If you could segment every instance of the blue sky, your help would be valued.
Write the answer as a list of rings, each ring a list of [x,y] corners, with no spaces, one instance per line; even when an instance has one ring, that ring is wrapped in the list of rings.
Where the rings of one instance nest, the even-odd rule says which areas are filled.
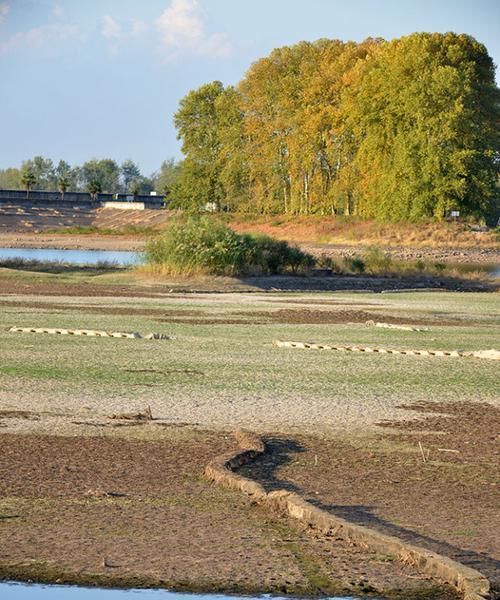
[[[500,0],[0,0],[0,168],[19,166],[24,159],[40,154],[57,161],[62,157],[72,164],[79,164],[92,157],[136,160],[146,175],[156,169],[165,158],[181,156],[172,118],[179,101],[190,89],[217,78],[226,84],[237,82],[253,61],[267,54],[275,47],[323,37],[360,41],[369,36],[389,39],[417,31],[452,31],[471,34],[485,44],[496,64],[500,61]]]

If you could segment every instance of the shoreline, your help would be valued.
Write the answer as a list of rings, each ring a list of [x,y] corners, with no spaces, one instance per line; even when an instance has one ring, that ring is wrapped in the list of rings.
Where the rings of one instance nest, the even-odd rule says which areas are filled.
[[[133,251],[138,252],[144,250],[146,242],[145,237],[134,235],[72,234],[54,234],[41,232],[34,233],[14,232],[0,232],[0,247],[11,248],[27,248],[46,249],[51,248],[69,250]],[[432,260],[455,263],[469,263],[473,265],[500,265],[500,249],[494,248],[437,247],[413,246],[406,247],[379,245],[381,249],[396,260]],[[304,250],[316,256],[326,255],[333,258],[358,254],[370,245],[351,244],[297,242],[299,246]]]

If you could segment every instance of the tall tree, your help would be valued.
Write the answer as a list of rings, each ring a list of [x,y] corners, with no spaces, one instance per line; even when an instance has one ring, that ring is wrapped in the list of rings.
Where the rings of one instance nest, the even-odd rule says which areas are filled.
[[[58,177],[57,183],[58,189],[61,194],[61,198],[64,202],[64,198],[65,194],[69,187],[70,182],[68,177],[66,175],[62,174]]]
[[[21,173],[20,169],[11,167],[0,171],[0,189],[11,190],[16,190],[21,189],[22,185],[21,178]]]
[[[102,192],[102,188],[101,183],[98,179],[93,179],[89,180],[86,186],[86,190],[90,195],[93,202],[96,202],[98,194]]]
[[[181,172],[176,189],[176,200],[180,205],[189,207],[202,206],[209,202],[219,206],[223,203],[224,195],[220,179],[220,169],[219,154],[221,146],[218,131],[216,103],[217,98],[223,94],[224,88],[221,82],[215,81],[190,92],[181,100],[179,109],[174,116],[174,122],[178,131],[178,139],[182,139],[182,149],[186,157],[182,164]]]
[[[135,181],[136,183],[141,177],[141,172],[139,166],[130,159],[127,159],[121,164],[120,169],[120,173],[124,191],[130,190],[131,183]]]
[[[32,172],[35,178],[38,189],[48,191],[55,188],[55,182],[56,180],[53,163],[51,159],[47,159],[41,156],[35,156],[35,157],[24,162],[21,167]]]
[[[178,181],[180,172],[180,164],[175,159],[171,158],[162,162],[159,170],[152,174],[152,181],[154,185],[154,190],[159,193],[168,197],[170,196]]]
[[[25,197],[29,198],[29,193],[35,184],[37,180],[35,174],[29,166],[23,166],[22,170],[21,179],[22,184],[25,188],[27,193]]]
[[[498,169],[495,159],[499,151],[499,97],[494,78],[494,66],[484,46],[468,35],[421,33],[408,36],[379,45],[371,55],[371,60],[360,66],[355,84],[351,87],[347,113],[359,145],[356,162],[360,176],[356,186],[360,199],[359,213],[384,220],[433,218],[442,219],[450,210],[459,209],[464,216],[482,217],[489,212],[495,193],[494,187]]]
[[[99,182],[102,192],[113,193],[117,191],[119,186],[119,177],[120,171],[117,163],[111,159],[92,159],[85,162],[82,167],[82,174],[83,184],[86,189],[91,182]]]

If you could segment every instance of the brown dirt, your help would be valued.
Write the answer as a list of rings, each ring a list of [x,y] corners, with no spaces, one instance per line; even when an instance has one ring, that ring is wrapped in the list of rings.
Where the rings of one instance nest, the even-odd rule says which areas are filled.
[[[394,290],[421,290],[432,289],[466,291],[494,291],[500,289],[500,284],[491,281],[485,282],[461,279],[414,277],[398,278],[351,276],[318,277],[282,276],[255,277],[242,279],[218,277],[206,277],[199,279],[159,279],[120,284],[93,284],[90,275],[88,281],[78,283],[50,281],[38,278],[36,269],[30,272],[33,276],[32,280],[17,278],[12,276],[12,270],[0,268],[0,294],[31,295],[36,294],[46,296],[114,297],[119,296],[155,298],[174,293],[199,293],[282,291],[367,291],[380,292]]]
[[[18,307],[29,308],[40,310],[47,310],[53,312],[74,312],[80,310],[88,314],[116,315],[135,316],[150,316],[154,317],[159,316],[166,316],[174,318],[179,317],[197,317],[209,314],[202,310],[184,309],[170,309],[166,310],[153,308],[141,308],[113,306],[98,306],[90,304],[76,304],[56,302],[52,302],[30,301],[29,303],[13,300],[0,300],[0,306],[10,307],[14,308]]]
[[[293,441],[276,436],[267,440],[272,455],[263,458],[246,472],[271,487],[286,487],[294,490],[323,508],[349,520],[366,525],[444,554],[480,570],[491,579],[500,595],[500,547],[498,537],[500,526],[499,468],[500,408],[493,405],[462,404],[432,404],[404,407],[420,412],[420,420],[381,424],[388,429],[376,439],[367,440],[365,447],[342,441],[335,442],[299,436]]]
[[[210,485],[200,474],[210,458],[231,446],[231,441],[207,432],[190,432],[179,437],[166,430],[164,442],[147,442],[101,437],[72,437],[0,435],[0,577],[29,577],[37,579],[114,584],[154,585],[179,589],[311,593],[367,592],[387,589],[402,590],[405,598],[413,597],[412,593],[426,587],[425,598],[433,597],[432,584],[411,568],[359,549],[347,548],[338,540],[317,538],[309,532],[293,527],[286,521],[270,516],[238,494]]]
[[[443,326],[459,326],[465,324],[458,319],[452,320],[438,320],[434,318],[422,319],[408,318],[359,310],[338,309],[332,310],[323,309],[319,310],[307,309],[287,309],[252,311],[236,311],[229,317],[213,318],[211,313],[200,309],[172,309],[166,310],[153,308],[115,307],[96,306],[87,304],[83,305],[34,301],[29,303],[13,300],[0,300],[0,306],[15,308],[20,307],[41,310],[46,310],[53,313],[64,312],[73,312],[79,309],[86,314],[123,315],[128,316],[149,316],[162,323],[179,323],[195,325],[241,325],[249,324],[256,325],[267,325],[272,323],[283,324],[334,324],[365,323],[369,321],[382,321],[393,324],[404,324],[420,326],[438,325]]]
[[[423,319],[407,318],[396,316],[391,316],[384,313],[375,313],[359,310],[349,310],[345,309],[335,310],[285,309],[280,309],[271,311],[255,311],[250,314],[253,316],[258,316],[267,317],[272,323],[289,324],[331,324],[364,323],[368,321],[383,321],[388,323],[399,324],[409,324],[422,325],[439,324],[440,326],[447,325],[459,325],[464,323],[458,320],[439,320],[438,322],[434,319]]]

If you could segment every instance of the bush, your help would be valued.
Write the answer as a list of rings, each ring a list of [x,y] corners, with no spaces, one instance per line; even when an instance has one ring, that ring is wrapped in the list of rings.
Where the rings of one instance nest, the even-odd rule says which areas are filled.
[[[183,221],[173,222],[163,234],[147,243],[145,259],[147,265],[170,275],[191,275],[200,274],[223,275],[277,274],[290,271],[294,273],[307,270],[314,265],[314,258],[286,242],[275,240],[267,236],[239,235],[222,223],[207,217],[197,218],[193,217]]]
[[[386,254],[377,246],[370,246],[365,249],[362,255],[362,258],[366,271],[371,274],[386,274],[391,271],[392,261],[390,257]]]
[[[348,271],[355,273],[361,274],[365,272],[365,264],[362,258],[358,256],[351,257],[353,258],[347,257],[343,259],[345,263]]]

